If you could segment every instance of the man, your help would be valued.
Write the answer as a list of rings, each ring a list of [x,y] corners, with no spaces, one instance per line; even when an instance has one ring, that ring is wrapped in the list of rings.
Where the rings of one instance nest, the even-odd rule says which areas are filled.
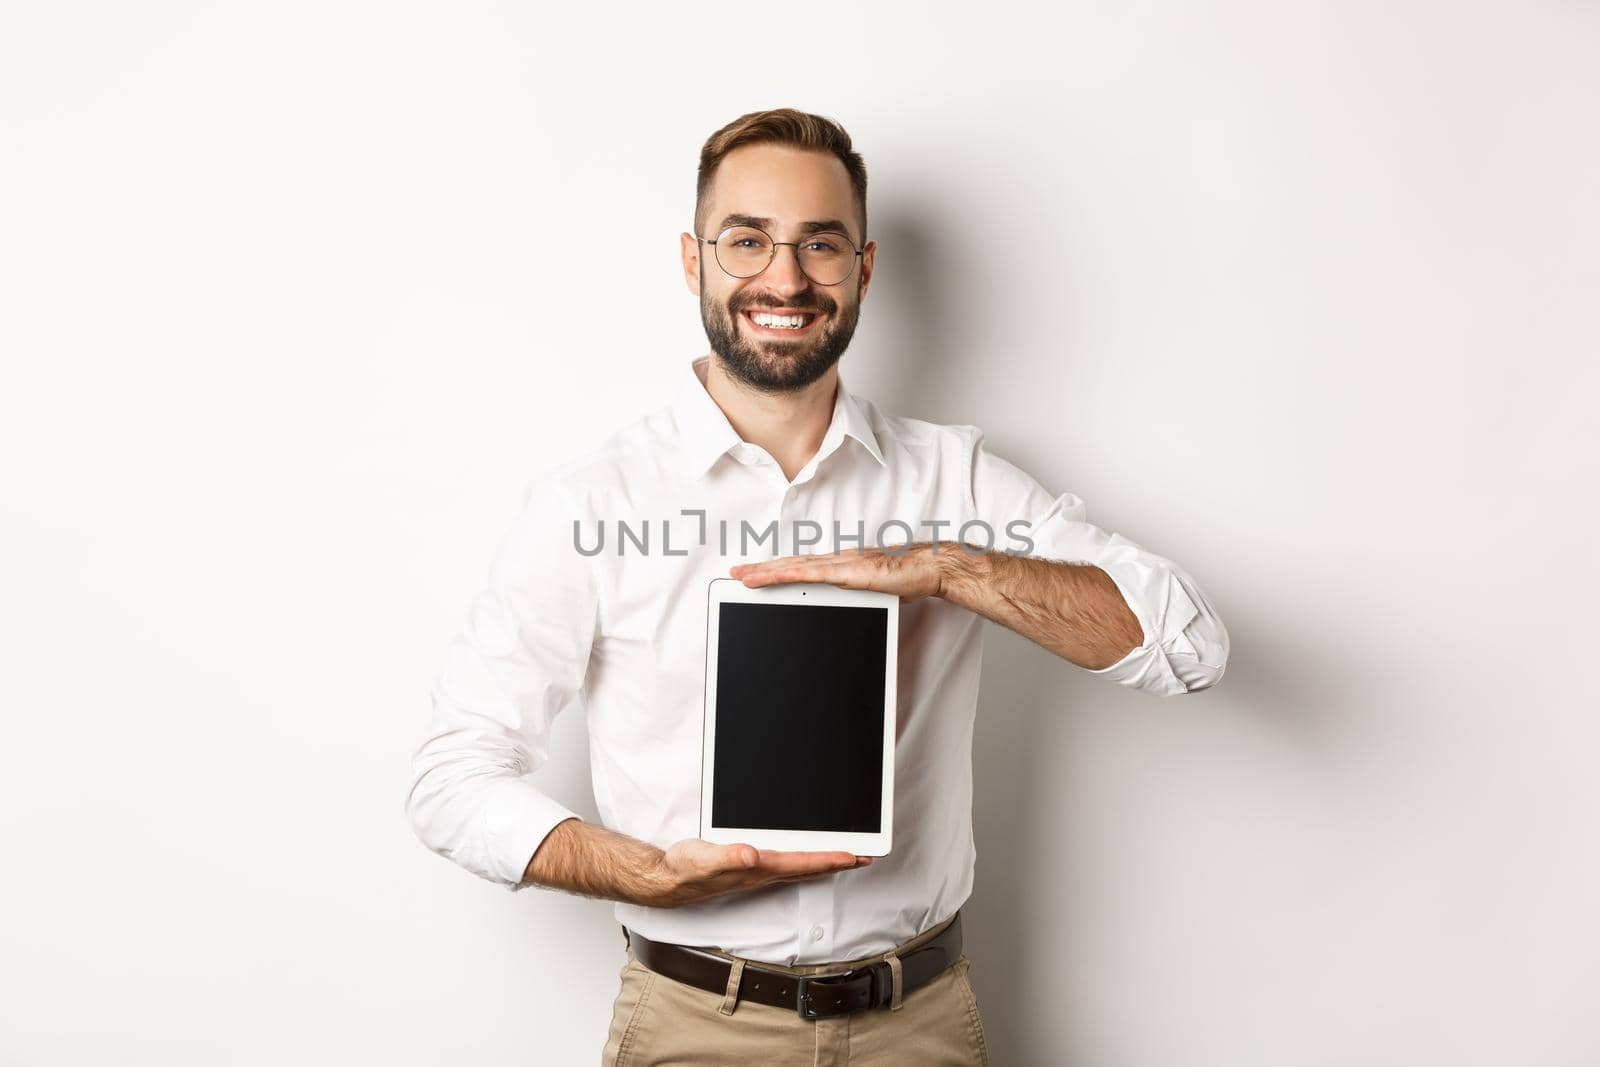
[[[843,128],[821,117],[783,109],[744,115],[712,135],[702,150],[693,233],[681,235],[683,276],[699,300],[711,351],[687,365],[674,402],[622,429],[598,450],[537,477],[435,685],[433,731],[416,752],[407,812],[426,846],[512,891],[534,884],[612,900],[627,943],[604,1063],[982,1064],[987,1058],[957,911],[972,889],[971,745],[985,617],[1070,661],[1127,686],[1166,695],[1208,688],[1224,674],[1227,630],[1192,579],[1172,563],[1086,522],[1083,501],[1069,493],[1052,498],[1035,480],[985,447],[980,430],[887,415],[843,387],[838,372],[872,278],[876,244],[866,239],[866,170]],[[730,574],[752,586],[808,580],[895,593],[901,598],[893,852],[880,858],[714,845],[697,839],[707,582]],[[552,718],[580,692],[587,708],[593,783],[603,826],[589,824],[533,786],[525,774],[544,763]]]

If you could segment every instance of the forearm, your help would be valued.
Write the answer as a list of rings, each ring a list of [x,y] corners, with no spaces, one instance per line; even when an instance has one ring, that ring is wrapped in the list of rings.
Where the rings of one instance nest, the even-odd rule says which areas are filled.
[[[580,895],[643,905],[656,905],[665,887],[661,849],[628,836],[572,817],[554,826],[527,864],[523,883],[565,890]]]
[[[940,596],[1010,629],[1075,664],[1095,671],[1116,663],[1144,642],[1143,629],[1111,577],[1098,566],[1032,558],[994,551],[972,556],[952,542],[941,542],[939,554],[941,578]]]

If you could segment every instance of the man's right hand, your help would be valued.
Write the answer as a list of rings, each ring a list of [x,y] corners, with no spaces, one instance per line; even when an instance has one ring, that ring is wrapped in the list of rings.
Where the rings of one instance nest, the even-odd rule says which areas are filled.
[[[727,894],[811,879],[870,864],[872,859],[841,851],[813,852],[762,850],[748,844],[718,845],[696,838],[682,840],[663,850],[632,837],[571,817],[557,824],[547,835],[528,862],[522,881],[585,895],[655,907],[677,907]]]
[[[787,851],[760,849],[748,844],[717,845],[698,838],[687,838],[672,845],[662,854],[655,877],[660,887],[651,906],[674,907],[703,901],[727,894],[817,878],[844,870],[870,865],[872,858],[841,851]]]

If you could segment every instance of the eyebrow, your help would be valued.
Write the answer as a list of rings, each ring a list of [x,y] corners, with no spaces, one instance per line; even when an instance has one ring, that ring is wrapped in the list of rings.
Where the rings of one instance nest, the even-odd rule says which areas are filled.
[[[726,215],[718,226],[718,232],[733,226],[749,226],[771,231],[774,227],[774,220],[770,218],[736,214]],[[837,219],[807,220],[799,225],[802,234],[811,234],[821,232],[838,232],[850,237],[850,231],[843,222]]]

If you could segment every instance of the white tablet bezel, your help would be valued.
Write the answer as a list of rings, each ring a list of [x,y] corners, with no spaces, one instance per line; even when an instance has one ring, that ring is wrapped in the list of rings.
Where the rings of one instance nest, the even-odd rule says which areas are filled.
[[[899,597],[892,593],[847,589],[824,583],[787,583],[750,589],[734,578],[719,578],[710,582],[708,594],[706,663],[704,693],[700,838],[718,844],[747,843],[759,848],[806,851],[841,850],[864,856],[887,856],[891,848],[894,786],[894,748],[896,724]],[[886,609],[886,664],[883,703],[883,760],[880,832],[872,833],[714,826],[712,820],[713,770],[715,765],[717,660],[719,648],[720,606],[724,603],[758,603]]]

